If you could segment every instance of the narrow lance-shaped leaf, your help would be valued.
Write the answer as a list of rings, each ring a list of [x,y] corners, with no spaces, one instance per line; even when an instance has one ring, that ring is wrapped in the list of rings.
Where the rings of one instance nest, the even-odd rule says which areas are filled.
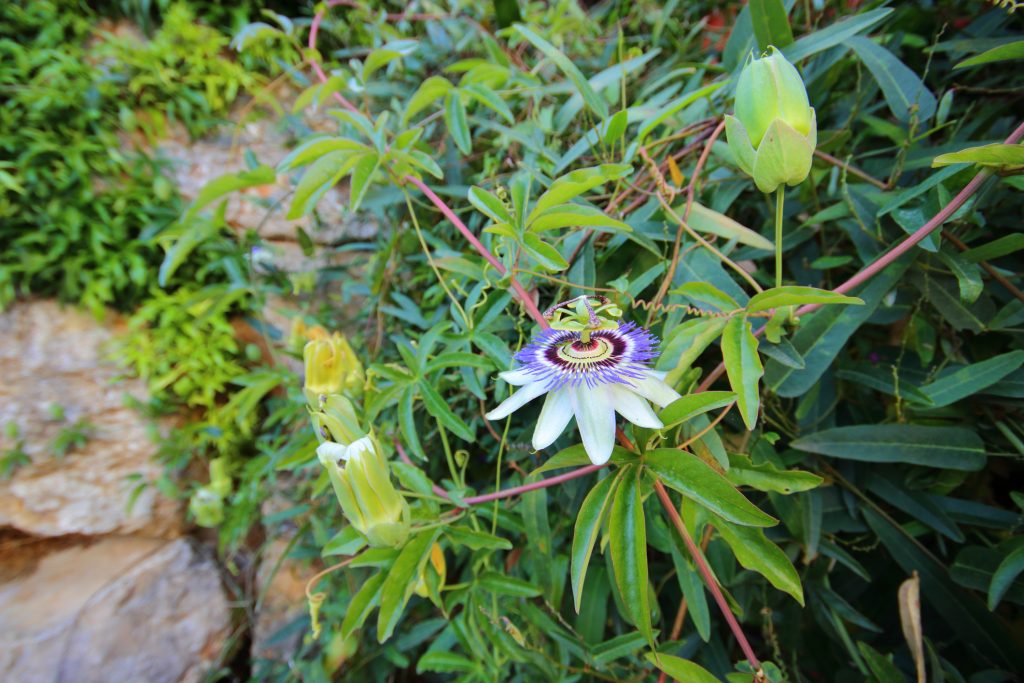
[[[571,564],[570,573],[575,609],[579,614],[584,583],[592,552],[609,509],[621,474],[627,469],[623,468],[617,473],[603,479],[594,486],[583,501],[575,523],[571,554]]]
[[[803,606],[804,602],[802,587],[799,576],[788,556],[777,546],[768,540],[761,529],[752,527],[734,526],[723,520],[716,523],[715,527],[730,547],[741,565],[764,576],[776,588],[787,593]]]
[[[390,637],[415,587],[417,580],[429,557],[431,546],[441,532],[440,527],[432,530],[422,532],[409,539],[396,558],[383,583],[381,593],[381,605],[377,628],[377,640],[382,643]]]
[[[723,332],[721,346],[728,379],[733,390],[737,395],[737,404],[748,430],[753,430],[756,424],[759,408],[759,381],[763,374],[763,368],[757,351],[758,343],[752,332],[750,323],[745,317],[735,316],[727,323]]]
[[[466,111],[458,90],[453,90],[446,95],[444,117],[449,132],[462,154],[468,155],[472,149],[472,142],[467,120]]]
[[[863,305],[864,301],[856,297],[847,296],[826,290],[803,286],[783,286],[766,290],[753,296],[747,306],[747,312],[755,312],[768,310],[785,306],[813,304],[840,304]]]
[[[527,27],[521,24],[515,24],[514,29],[538,49],[566,75],[573,84],[587,105],[602,120],[608,118],[608,108],[604,100],[594,91],[585,77],[570,59],[553,45]]]
[[[668,486],[727,520],[744,526],[766,527],[773,526],[778,521],[763,512],[749,501],[724,477],[699,458],[688,452],[670,448],[658,448],[645,454],[643,463]]]
[[[620,476],[622,481],[616,489],[609,517],[610,549],[614,579],[628,611],[637,628],[652,646],[654,640],[649,602],[646,527],[640,485],[642,470],[637,466],[627,466]]]
[[[771,45],[780,48],[784,47],[793,42],[793,36],[783,0],[750,0],[749,5],[753,29],[760,50],[764,51]]]

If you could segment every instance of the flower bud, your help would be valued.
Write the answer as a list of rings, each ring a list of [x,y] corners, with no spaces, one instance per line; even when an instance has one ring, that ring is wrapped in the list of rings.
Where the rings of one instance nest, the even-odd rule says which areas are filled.
[[[361,391],[364,381],[363,367],[345,337],[336,332],[328,338],[318,336],[307,343],[304,348],[305,378],[305,388],[307,399],[314,405],[318,396],[338,393],[344,391],[357,395]]]
[[[372,547],[396,547],[402,544],[408,536],[410,526],[408,505],[391,481],[387,463],[377,451],[370,437],[364,437],[348,445],[329,441],[321,444],[317,450],[318,458],[326,469],[344,514],[352,526],[366,537]]]
[[[424,564],[419,574],[417,582],[414,588],[414,592],[421,597],[426,598],[430,597],[431,593],[437,595],[444,586],[446,581],[446,563],[443,551],[440,545],[436,542],[432,545],[429,563]]]
[[[203,527],[210,528],[218,526],[223,520],[223,511],[224,505],[222,496],[208,486],[202,486],[193,493],[189,502],[189,510],[198,525]]]
[[[797,185],[808,176],[816,143],[816,119],[814,109],[810,107],[805,87],[797,70],[779,51],[770,46],[766,55],[750,60],[740,73],[735,94],[735,116],[726,116],[726,132],[729,146],[737,163],[743,171],[752,176],[759,189],[764,192],[772,192],[781,184]]]
[[[352,443],[366,432],[360,425],[351,402],[343,396],[337,394],[320,396],[316,399],[319,410],[311,411],[311,420],[319,442],[330,441],[345,443]]]

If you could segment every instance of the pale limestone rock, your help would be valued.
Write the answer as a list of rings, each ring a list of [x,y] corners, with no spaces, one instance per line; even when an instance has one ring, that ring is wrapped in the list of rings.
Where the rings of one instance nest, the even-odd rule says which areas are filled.
[[[187,540],[164,541],[134,537],[107,537],[88,544],[48,541],[53,551],[35,549],[35,557],[25,563],[5,561],[0,583],[0,680],[24,683],[107,683],[112,680],[145,683],[190,683],[201,680],[204,673],[216,664],[231,628],[230,611],[215,563],[199,555]]]
[[[152,459],[157,450],[146,419],[124,401],[126,394],[142,399],[145,395],[144,385],[136,380],[117,381],[121,371],[105,355],[121,323],[112,313],[101,323],[83,311],[63,307],[52,301],[19,302],[0,316],[0,425],[16,424],[31,462],[15,470],[10,480],[0,482],[0,526],[9,526],[33,535],[50,536],[73,534],[139,533],[152,536],[165,536],[178,534],[181,516],[179,505],[161,496],[153,485],[145,487],[128,510],[132,492],[140,481],[153,482],[162,474],[162,466]],[[93,425],[92,434],[86,444],[57,458],[51,446],[62,429],[83,418]],[[49,406],[56,404],[64,409],[65,419],[53,420]],[[15,445],[0,429],[0,453]]]

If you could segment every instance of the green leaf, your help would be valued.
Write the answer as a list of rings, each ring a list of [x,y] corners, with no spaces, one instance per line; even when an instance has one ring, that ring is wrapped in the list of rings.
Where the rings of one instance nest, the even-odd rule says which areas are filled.
[[[842,304],[863,305],[864,301],[856,297],[847,296],[830,291],[804,286],[783,286],[766,290],[753,296],[746,307],[748,312],[764,311],[785,306],[812,304]]]
[[[447,95],[445,100],[444,119],[450,134],[459,149],[464,155],[468,155],[472,150],[472,142],[467,120],[466,111],[458,90],[454,90]]]
[[[507,209],[503,202],[495,195],[479,187],[473,186],[468,190],[468,199],[470,203],[480,211],[497,223],[515,223],[513,217],[509,214]]]
[[[1024,40],[1009,43],[992,48],[982,53],[963,60],[954,66],[954,70],[1001,61],[1020,59],[1024,59]]]
[[[971,147],[955,152],[942,154],[934,158],[932,162],[932,168],[936,167],[960,163],[969,163],[1006,170],[1010,168],[1024,166],[1024,144],[991,144],[981,146]]]
[[[910,123],[912,110],[917,110],[917,120],[922,124],[926,124],[935,114],[937,102],[934,96],[915,73],[889,51],[865,37],[857,36],[845,42],[854,50],[879,84],[887,104],[892,114],[903,123]]]
[[[295,189],[290,209],[287,215],[288,220],[295,220],[311,212],[321,197],[357,164],[366,155],[345,150],[330,152],[319,158],[306,170]]]
[[[602,228],[627,232],[631,232],[632,228],[627,224],[619,220],[611,218],[597,208],[576,204],[562,204],[550,208],[527,223],[527,229],[536,232],[540,232],[568,227],[581,227]]]
[[[571,60],[553,45],[524,25],[517,23],[512,27],[538,49],[568,77],[589,108],[602,120],[608,117],[608,111],[607,104],[591,87],[587,80]]]
[[[967,261],[959,254],[943,250],[937,253],[939,258],[951,271],[957,279],[961,302],[965,304],[973,304],[980,296],[984,288],[980,266]]]
[[[522,236],[524,250],[543,267],[554,272],[559,272],[567,269],[569,265],[565,258],[552,246],[544,241],[538,236],[532,233],[528,233]]]
[[[482,355],[465,352],[449,352],[438,356],[428,362],[424,368],[424,373],[429,374],[441,369],[456,367],[470,367],[488,370],[492,370],[494,366],[493,362],[489,359]]]
[[[1024,249],[1024,234],[1016,233],[1002,237],[978,247],[973,248],[966,251],[961,254],[964,259],[970,262],[977,263],[981,261],[986,261],[1001,257],[1015,252]]]
[[[764,373],[758,352],[758,341],[752,332],[750,323],[745,317],[737,316],[730,319],[726,325],[722,335],[721,346],[726,372],[731,386],[736,395],[737,404],[746,427],[751,431],[755,428],[760,405],[759,388],[759,381]]]
[[[746,526],[764,527],[773,526],[777,521],[752,504],[724,477],[700,459],[689,453],[675,449],[662,448],[647,452],[644,457],[645,465],[668,486],[731,522]]]
[[[575,523],[571,554],[571,564],[570,573],[575,609],[579,614],[584,583],[594,545],[599,535],[604,520],[608,513],[621,473],[628,470],[623,468],[613,475],[607,476],[596,484],[583,500]]]
[[[993,612],[1018,576],[1024,571],[1024,546],[1020,546],[1005,557],[994,572],[988,592],[988,609]]]
[[[714,524],[719,533],[731,548],[737,560],[743,567],[761,574],[776,588],[790,595],[803,607],[804,599],[800,578],[788,556],[776,545],[767,539],[762,529],[742,526],[734,526],[722,520]]]
[[[741,308],[737,302],[731,297],[709,283],[700,281],[692,281],[670,290],[669,294],[682,296],[696,304],[706,303],[722,312],[730,312]]]
[[[603,135],[604,144],[610,147],[616,144],[622,137],[625,132],[628,122],[628,114],[626,110],[621,110],[616,113],[607,121]]]
[[[796,449],[844,459],[871,462],[901,462],[940,468],[970,471],[980,470],[984,465],[986,458],[983,441],[975,432],[965,428],[898,424],[879,424],[841,427],[825,430],[799,438],[790,444]]]
[[[644,655],[647,660],[674,680],[687,683],[719,683],[719,679],[697,664],[679,657],[662,653],[649,652]]]
[[[441,651],[434,651],[424,654],[418,661],[416,667],[416,673],[432,672],[437,673],[457,673],[462,672],[469,673],[476,672],[480,673],[480,664],[453,652]]]
[[[352,171],[350,194],[349,210],[355,212],[358,208],[365,195],[373,176],[380,164],[380,157],[375,152],[364,156],[356,163]]]
[[[632,172],[632,167],[627,164],[603,164],[598,166],[584,168],[573,171],[554,180],[548,189],[539,198],[526,220],[527,225],[531,224],[535,219],[553,207],[564,204],[574,198],[592,189],[611,181],[624,177]]]
[[[362,83],[367,83],[372,75],[379,69],[395,60],[412,53],[418,44],[416,40],[400,40],[388,43],[372,51],[366,58],[363,65],[362,74]]]
[[[447,403],[428,381],[420,381],[417,385],[424,399],[424,404],[430,414],[437,418],[442,425],[464,440],[470,442],[475,441],[475,433],[465,422],[450,409]]]
[[[892,661],[891,657],[884,656],[869,645],[863,642],[858,642],[857,645],[860,652],[872,675],[872,683],[906,683],[906,680]]]
[[[675,358],[675,364],[669,372],[665,380],[670,386],[674,386],[704,350],[720,335],[729,319],[722,317],[690,320],[672,330],[666,338],[662,348],[662,353],[656,366],[660,371],[668,368]]]
[[[639,466],[629,465],[619,475],[621,482],[616,488],[610,510],[609,523],[609,547],[614,580],[634,624],[652,647],[654,638],[651,622],[651,611],[649,603],[646,527],[640,487],[642,470]]]
[[[667,104],[655,114],[644,122],[637,133],[637,137],[633,144],[638,145],[642,144],[646,137],[665,121],[678,112],[693,103],[711,94],[728,82],[721,80],[698,89],[689,93],[685,93]]]
[[[530,473],[531,477],[556,469],[591,465],[592,463],[582,444],[576,444],[565,449],[550,458],[542,465]],[[640,455],[615,445],[609,463],[619,465],[623,465],[637,460]]]
[[[246,188],[271,184],[276,181],[276,172],[274,168],[266,165],[261,165],[254,169],[222,175],[206,183],[182,217],[182,222],[186,221],[215,201],[229,194]]]
[[[413,535],[401,550],[384,580],[381,590],[381,605],[377,628],[377,638],[380,644],[390,638],[415,587],[418,579],[430,555],[431,547],[441,532],[440,527]]]
[[[380,602],[383,585],[388,575],[382,571],[375,574],[364,582],[347,606],[341,626],[342,637],[347,638],[355,631],[362,627],[370,613]]]
[[[781,49],[794,41],[783,0],[750,0],[749,5],[753,29],[760,50],[765,51],[770,45]]]
[[[687,223],[698,232],[716,235],[729,240],[735,240],[741,244],[768,251],[774,251],[774,243],[756,232],[725,215],[704,206],[698,202],[693,201]],[[682,216],[683,203],[677,212]]]
[[[331,152],[338,151],[361,152],[368,152],[372,149],[366,145],[347,138],[329,137],[318,137],[307,141],[294,149],[277,165],[277,172],[284,172],[307,164]]]
[[[413,95],[408,104],[402,119],[403,124],[411,119],[415,115],[441,98],[449,94],[454,87],[452,83],[440,76],[431,76],[424,81]]]
[[[513,113],[505,102],[498,93],[482,84],[470,84],[461,86],[460,91],[468,95],[490,109],[497,113],[510,124],[515,124],[515,119]]]
[[[482,573],[476,580],[477,585],[486,590],[503,595],[514,597],[530,598],[540,596],[543,592],[531,583],[517,578],[511,577],[496,571],[490,570]]]
[[[781,493],[785,495],[814,489],[822,483],[823,479],[817,475],[800,470],[787,470],[779,469],[769,461],[754,465],[747,455],[729,453],[730,466],[725,476],[736,486],[749,486],[760,491]]]
[[[977,393],[994,384],[1024,365],[1024,350],[1014,350],[984,361],[963,367],[951,373],[942,376],[921,388],[922,393],[928,397],[935,407],[943,407]]]
[[[664,425],[664,429],[668,429],[685,422],[697,416],[728,405],[736,400],[736,393],[728,391],[707,391],[699,393],[687,394],[669,404],[658,414]]]
[[[453,544],[465,546],[473,550],[491,549],[512,550],[512,543],[506,539],[484,532],[474,530],[464,526],[450,526],[445,529],[445,533]]]
[[[897,283],[909,264],[909,260],[901,259],[874,277],[860,293],[865,306],[836,306],[824,308],[801,318],[801,325],[792,338],[793,345],[800,356],[804,359],[805,367],[799,370],[771,360],[767,363],[765,381],[779,395],[785,397],[799,396],[812,389],[825,371],[833,362],[849,338],[872,314],[881,302],[884,295]]]
[[[810,34],[803,36],[782,50],[784,55],[792,62],[796,62],[823,51],[841,45],[847,45],[850,38],[873,27],[894,11],[892,8],[878,8],[865,12],[861,12],[845,18]]]
[[[368,544],[366,540],[353,526],[348,525],[332,537],[324,546],[321,553],[323,557],[338,555],[354,555]]]

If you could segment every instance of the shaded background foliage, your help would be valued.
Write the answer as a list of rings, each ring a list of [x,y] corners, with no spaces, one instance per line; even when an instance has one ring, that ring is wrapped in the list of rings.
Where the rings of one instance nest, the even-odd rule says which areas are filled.
[[[280,159],[250,159],[252,176],[223,184],[187,213],[158,156],[121,142],[126,132],[157,140],[170,120],[199,136],[221,123],[233,99],[278,77],[311,86],[301,55],[313,9],[248,3],[228,10],[215,3],[121,3],[90,10],[82,4],[11,3],[0,10],[0,186],[0,296],[50,295],[100,311],[107,305],[133,313],[132,332],[120,358],[154,388],[154,411],[189,410],[191,419],[166,444],[169,495],[190,496],[205,481],[209,461],[225,462],[232,483],[212,524],[228,567],[243,567],[260,553],[260,529],[290,518],[298,527],[289,556],[310,562],[310,574],[345,550],[342,521],[316,463],[298,378],[283,358],[298,355],[302,340],[265,326],[261,314],[269,297],[289,297],[306,323],[347,330],[369,371],[364,412],[380,437],[402,441],[421,472],[457,496],[520,484],[547,457],[528,452],[535,408],[505,425],[485,423],[481,409],[496,402],[491,379],[533,331],[500,279],[422,197],[373,171],[347,181],[360,208],[385,226],[373,241],[339,246],[362,263],[297,274],[253,267],[257,235],[234,236],[217,204],[232,189],[294,172],[293,212],[311,212],[328,179],[313,186]],[[1021,636],[1020,458],[1024,455],[1020,175],[998,174],[920,248],[856,292],[868,305],[810,313],[779,348],[767,348],[761,422],[749,433],[735,411],[693,449],[714,462],[717,454],[747,455],[763,477],[742,482],[750,499],[783,522],[767,532],[799,571],[804,606],[737,561],[743,544],[708,531],[707,556],[761,658],[774,662],[779,681],[915,680],[915,662],[901,624],[896,592],[915,570],[919,575],[927,681],[1017,681]],[[740,4],[562,3],[519,5],[521,20],[591,80],[591,93],[522,31],[504,29],[493,7],[346,3],[327,12],[317,48],[331,80],[306,90],[298,103],[331,120],[337,91],[379,121],[382,112],[421,131],[422,173],[477,235],[489,221],[466,198],[470,185],[507,193],[513,174],[525,171],[540,186],[572,169],[630,159],[632,175],[586,197],[601,209],[619,192],[630,234],[574,230],[544,235],[544,246],[483,235],[509,268],[519,252],[518,278],[544,305],[598,287],[665,339],[661,368],[679,363],[684,305],[706,305],[671,292],[661,313],[630,305],[654,298],[670,261],[676,228],[650,195],[657,187],[631,145],[669,102],[734,73],[766,30]],[[962,66],[964,59],[1021,40],[1021,16],[979,1],[908,4],[786,2],[794,38],[788,55],[800,67],[818,117],[820,152],[809,180],[787,194],[784,250],[789,281],[832,289],[932,217],[978,170],[971,164],[931,168],[935,156],[1005,139],[1021,121],[1019,61]],[[414,596],[389,641],[378,645],[374,628],[342,629],[359,587],[377,573],[373,566],[336,572],[320,583],[319,638],[305,637],[292,660],[249,662],[240,669],[255,679],[370,679],[639,680],[655,676],[605,557],[595,551],[577,615],[567,578],[575,515],[600,474],[468,511],[463,542],[447,536],[445,610]],[[653,499],[645,502],[653,621],[662,651],[695,660],[719,677],[733,670],[740,652]],[[670,113],[645,133],[648,150],[672,184],[684,190],[715,119],[732,110],[728,85]],[[712,147],[697,200],[771,240],[773,208],[736,169],[723,143]],[[441,427],[418,385],[401,377],[415,341],[425,356],[472,352],[485,366],[424,368],[421,379],[440,394],[458,422],[450,437],[464,482],[452,481],[444,463]],[[750,293],[743,282],[685,235],[672,287],[704,281],[745,304]],[[723,223],[715,244],[766,286],[772,282],[771,254]],[[113,37],[96,30],[102,12],[132,18],[152,40]],[[699,385],[721,358],[714,345],[679,374],[682,389]],[[272,356],[237,339],[230,321],[242,316],[265,334]],[[823,486],[786,495],[794,477],[772,469],[799,468],[822,476]],[[266,520],[259,504],[278,491],[295,505]],[[404,488],[423,490],[417,470],[395,465]],[[338,135],[365,138],[358,121],[339,119]],[[678,639],[668,638],[684,595],[688,607]],[[310,133],[294,116],[286,120],[301,146]],[[1001,600],[988,600],[998,567],[1005,585]],[[445,76],[452,86],[424,91],[429,76]],[[465,538],[488,528],[503,540]],[[239,579],[239,598],[257,602]]]

